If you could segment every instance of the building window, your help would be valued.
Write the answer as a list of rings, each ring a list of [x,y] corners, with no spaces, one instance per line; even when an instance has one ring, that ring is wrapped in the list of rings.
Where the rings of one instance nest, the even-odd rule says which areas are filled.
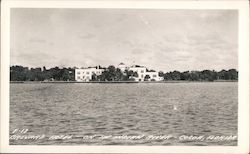
[[[77,79],[80,79],[80,76],[77,76]]]
[[[86,74],[89,74],[89,72],[86,72]]]
[[[143,69],[142,71],[141,69],[141,73],[144,73]]]
[[[156,77],[156,75],[153,75],[153,77]]]
[[[80,74],[80,72],[77,72],[77,74]]]
[[[143,75],[141,75],[141,78],[143,78]]]
[[[82,72],[83,75],[85,72]]]

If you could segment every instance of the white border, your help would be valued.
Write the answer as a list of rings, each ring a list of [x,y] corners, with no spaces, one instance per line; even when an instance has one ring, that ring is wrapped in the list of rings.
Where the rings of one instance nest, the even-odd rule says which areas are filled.
[[[103,1],[55,1],[30,1],[2,1],[1,8],[1,33],[2,31],[1,40],[1,116],[1,141],[0,152],[9,153],[33,153],[37,152],[42,153],[119,153],[248,153],[249,147],[249,45],[249,14],[248,1],[174,1]],[[43,145],[35,146],[19,146],[9,145],[9,77],[10,47],[10,8],[14,7],[31,8],[135,8],[140,9],[144,8],[157,9],[235,9],[239,11],[239,46],[238,50],[239,60],[239,80],[238,84],[239,86],[238,123],[238,146],[207,146],[203,147],[197,146],[41,146]]]

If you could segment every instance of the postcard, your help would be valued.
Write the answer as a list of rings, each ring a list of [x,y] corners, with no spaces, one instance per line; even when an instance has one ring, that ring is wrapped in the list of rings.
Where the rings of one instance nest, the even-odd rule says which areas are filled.
[[[1,43],[2,47],[1,54],[1,152],[9,153],[117,153],[248,153],[249,147],[249,12],[248,1],[105,1],[31,1],[2,1],[1,11]]]

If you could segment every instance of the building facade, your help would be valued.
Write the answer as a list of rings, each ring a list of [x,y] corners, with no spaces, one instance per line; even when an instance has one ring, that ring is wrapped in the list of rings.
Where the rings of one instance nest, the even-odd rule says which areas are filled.
[[[87,68],[75,69],[75,80],[81,82],[88,82],[92,80],[92,77],[94,74],[98,76],[101,75],[104,70],[105,69],[103,69],[96,67],[90,67],[92,68]]]
[[[159,72],[155,71],[148,71],[146,67],[137,65],[134,65],[130,67],[127,67],[124,63],[120,63],[118,66],[118,67],[125,75],[125,71],[127,70],[130,71],[137,72],[137,75],[132,76],[129,78],[133,78],[136,81],[163,81],[164,79],[163,77],[159,77]],[[97,76],[101,75],[105,69],[103,69],[99,67],[91,67],[87,68],[75,69],[75,80],[81,82],[87,82],[91,81],[94,74]]]
[[[128,70],[132,70],[133,72],[137,72],[138,76],[136,77],[132,77],[136,80],[134,81],[163,81],[164,79],[163,77],[159,77],[159,73],[156,71],[148,71],[146,67],[142,66],[135,65],[130,67],[129,66]]]

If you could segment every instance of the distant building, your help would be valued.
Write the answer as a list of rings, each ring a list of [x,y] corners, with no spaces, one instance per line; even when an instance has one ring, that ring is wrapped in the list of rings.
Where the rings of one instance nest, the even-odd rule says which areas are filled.
[[[155,71],[148,71],[146,67],[137,65],[134,65],[130,67],[127,67],[124,63],[120,63],[118,66],[119,70],[120,69],[124,74],[126,70],[136,72],[138,76],[133,76],[129,78],[133,78],[136,81],[161,81],[165,79],[163,77],[159,77],[159,72]],[[97,76],[101,75],[102,73],[105,69],[98,67],[88,67],[90,68],[85,68],[75,69],[75,80],[81,82],[88,82],[92,80],[93,74],[94,74]]]
[[[75,69],[75,80],[78,81],[87,82],[92,80],[92,75],[94,74],[98,76],[101,75],[104,70],[105,69],[103,69],[99,67],[91,67],[87,68]]]
[[[147,71],[147,68],[143,66],[135,65],[130,67],[129,66],[128,70],[132,70],[133,72],[137,72],[138,76],[139,77],[132,77],[136,80],[134,81],[145,81],[145,79],[149,81],[161,81],[165,79],[163,77],[159,77],[159,73],[155,71]]]
[[[120,63],[118,66],[119,69],[123,72],[127,69],[126,65],[124,63]]]
[[[128,68],[128,70],[130,70],[134,72],[137,72],[138,76],[139,77],[132,77],[136,80],[134,81],[144,81],[145,73],[146,71],[146,67],[142,66],[135,65]]]

